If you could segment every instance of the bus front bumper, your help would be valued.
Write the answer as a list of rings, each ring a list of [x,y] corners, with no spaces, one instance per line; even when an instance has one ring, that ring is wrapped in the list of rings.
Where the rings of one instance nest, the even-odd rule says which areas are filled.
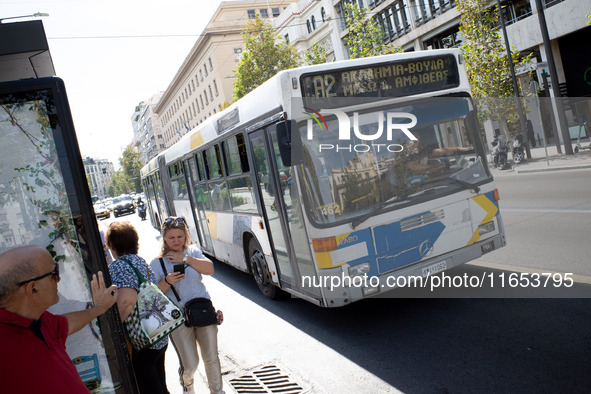
[[[429,298],[438,296],[433,284],[442,283],[432,278],[443,272],[460,265],[477,259],[485,254],[505,246],[506,242],[503,232],[501,233],[461,249],[426,260],[377,276],[358,276],[352,277],[348,275],[348,264],[332,269],[322,270],[317,284],[323,288],[324,302],[324,307],[337,307],[346,305],[364,298],[378,296],[395,298],[409,296],[407,292],[389,291],[404,288],[413,289],[412,298],[421,297]],[[443,288],[438,285],[437,290]],[[385,295],[386,291],[391,293]]]

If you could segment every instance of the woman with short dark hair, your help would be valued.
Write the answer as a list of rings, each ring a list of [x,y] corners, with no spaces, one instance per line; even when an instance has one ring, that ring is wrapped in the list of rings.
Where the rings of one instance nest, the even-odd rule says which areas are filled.
[[[119,287],[117,304],[122,322],[130,315],[137,301],[137,293],[139,285],[139,281],[130,264],[134,266],[143,276],[154,283],[154,275],[149,270],[146,261],[138,255],[139,243],[139,236],[133,225],[129,222],[113,222],[108,228],[106,236],[106,246],[110,248],[115,259],[109,266],[109,270],[113,284]],[[148,348],[138,351],[132,348],[132,363],[140,394],[168,394],[165,375],[165,353],[168,343],[168,337]]]

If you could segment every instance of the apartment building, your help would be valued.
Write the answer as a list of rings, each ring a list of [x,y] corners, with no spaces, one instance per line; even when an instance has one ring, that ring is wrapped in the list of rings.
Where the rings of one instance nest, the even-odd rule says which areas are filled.
[[[86,157],[83,160],[86,174],[90,182],[91,190],[91,194],[96,195],[100,199],[107,197],[107,186],[111,179],[114,171],[113,163],[105,159],[97,159]]]
[[[305,53],[316,43],[321,45],[327,50],[327,61],[330,62],[348,58],[344,45],[341,44],[341,34],[342,28],[339,20],[335,18],[336,12],[332,0],[321,0],[317,1],[305,0],[301,0],[292,4],[285,9],[274,22],[274,26],[277,30],[278,34],[287,42],[295,46],[301,53]]]
[[[179,69],[154,110],[158,114],[166,147],[170,147],[186,133],[220,110],[232,100],[234,77],[234,70],[237,66],[244,46],[242,34],[247,22],[258,14],[264,19],[275,19],[289,5],[290,1],[282,0],[250,0],[242,1],[222,2]]]
[[[154,110],[161,98],[164,92],[159,92],[146,101],[142,101],[136,107],[131,119],[134,136],[132,144],[137,150],[140,156],[141,161],[145,164],[150,160],[158,155],[161,151],[165,150],[166,145],[159,120],[158,114]]]

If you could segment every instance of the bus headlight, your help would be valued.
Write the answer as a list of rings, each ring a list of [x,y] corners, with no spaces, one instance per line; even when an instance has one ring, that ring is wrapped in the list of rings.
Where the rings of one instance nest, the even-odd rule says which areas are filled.
[[[362,289],[362,292],[363,296],[367,296],[378,293],[380,291],[380,287],[378,286],[374,287],[366,287]]]
[[[366,262],[353,266],[348,267],[349,272],[349,276],[353,277],[356,276],[362,276],[365,274],[369,273],[371,270],[370,264],[369,262]]]
[[[495,225],[494,221],[492,221],[481,225],[478,227],[478,231],[480,236],[493,232],[495,229]]]

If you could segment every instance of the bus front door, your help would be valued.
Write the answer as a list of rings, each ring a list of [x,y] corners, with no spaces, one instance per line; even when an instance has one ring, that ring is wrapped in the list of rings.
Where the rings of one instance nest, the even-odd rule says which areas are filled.
[[[274,125],[265,129],[256,131],[249,136],[255,168],[255,174],[258,186],[261,204],[266,218],[266,227],[267,231],[279,272],[279,277],[283,288],[297,288],[293,278],[299,277],[297,265],[291,263],[292,248],[290,241],[286,212],[286,199],[284,194],[286,189],[288,168],[284,166],[280,158],[276,160],[277,134]]]

